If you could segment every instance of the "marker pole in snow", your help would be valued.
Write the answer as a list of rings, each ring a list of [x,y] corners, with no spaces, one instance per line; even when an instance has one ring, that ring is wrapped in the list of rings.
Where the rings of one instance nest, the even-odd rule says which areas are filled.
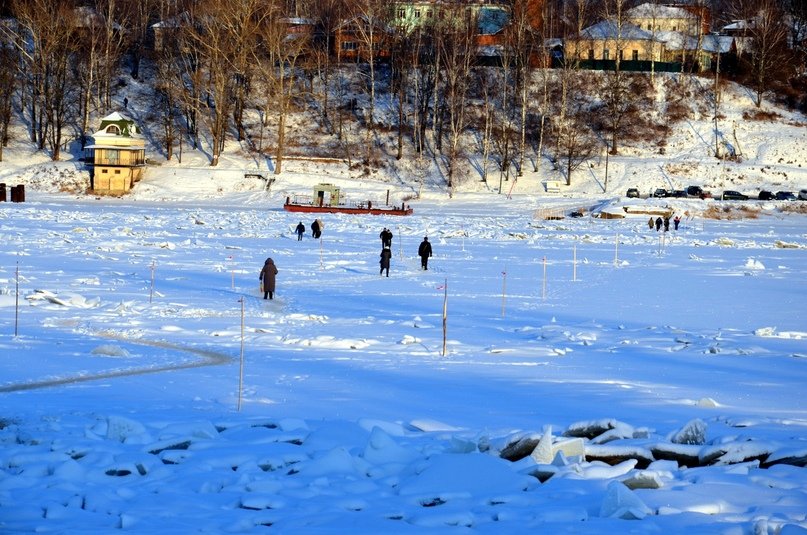
[[[619,234],[617,234],[615,240],[615,245],[614,262],[614,266],[618,266],[618,252],[619,238]]]
[[[576,243],[574,243],[573,246],[573,282],[577,281],[576,275],[577,271],[577,264],[576,247]]]
[[[149,299],[149,303],[152,303],[154,290],[155,274],[155,261],[153,260],[150,267],[151,275],[150,292]]]
[[[230,260],[231,268],[231,289],[233,290],[235,289],[234,284],[234,273],[235,267],[234,260],[232,255],[231,254],[228,258],[229,262]]]
[[[443,339],[442,351],[442,355],[446,357],[447,351],[447,280],[446,278],[443,286],[444,292],[444,297],[442,315]]]
[[[19,306],[19,260],[16,264],[15,277],[15,323],[14,336],[17,337],[18,335]]]
[[[545,255],[543,258],[543,271],[542,292],[542,300],[546,300],[546,282],[547,264],[547,260]]]
[[[320,238],[320,264],[321,270],[324,269],[323,256],[323,241],[321,237]]]
[[[502,310],[501,314],[503,318],[505,315],[506,293],[506,278],[507,274],[506,269],[502,272],[503,279],[502,296]]]
[[[245,302],[243,296],[239,300],[241,304],[241,333],[240,356],[239,380],[237,410],[240,412],[241,408],[243,388],[244,364],[244,327],[245,323],[244,318],[244,312]]]

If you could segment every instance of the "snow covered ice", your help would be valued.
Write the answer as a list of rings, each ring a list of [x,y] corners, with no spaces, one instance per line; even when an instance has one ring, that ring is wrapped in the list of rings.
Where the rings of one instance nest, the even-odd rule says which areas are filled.
[[[0,531],[71,533],[467,533],[802,533],[807,531],[807,360],[804,281],[807,274],[807,238],[803,215],[722,221],[690,217],[660,245],[658,232],[648,231],[645,218],[545,220],[537,216],[540,201],[527,196],[461,195],[451,203],[427,195],[408,218],[328,215],[322,242],[293,234],[300,216],[279,210],[284,195],[242,190],[217,197],[192,190],[187,203],[164,203],[147,180],[138,197],[96,200],[44,194],[0,210],[0,310],[3,316],[0,337]],[[257,273],[268,255],[279,269],[275,301],[260,299]],[[379,230],[385,225],[394,232],[390,278],[378,276]],[[420,270],[415,250],[426,234],[435,248],[428,273]],[[442,354],[443,295],[447,296],[447,354]],[[21,306],[15,326],[16,280]]]

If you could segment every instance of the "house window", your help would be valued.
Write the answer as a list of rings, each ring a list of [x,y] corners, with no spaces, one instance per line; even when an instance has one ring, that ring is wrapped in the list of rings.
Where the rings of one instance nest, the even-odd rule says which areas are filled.
[[[121,171],[118,169],[117,169],[113,172],[116,174],[120,174]]]
[[[120,130],[118,126],[113,124],[110,124],[105,130],[105,132],[111,134],[120,135]]]
[[[420,18],[421,14],[420,10],[418,9],[417,8],[414,12],[414,17],[416,18]]]
[[[603,52],[603,60],[609,60],[610,58],[610,50],[608,49],[604,49]]]
[[[108,172],[108,170],[107,169],[103,169],[101,170],[102,174],[107,174]]]
[[[619,50],[618,57],[619,55],[619,60],[622,61],[624,60],[623,53],[624,52],[623,50]]]
[[[432,18],[433,12],[432,14],[432,10],[427,10],[426,14],[427,18]]]
[[[358,49],[358,43],[350,41],[344,41],[346,42],[342,42],[341,46],[342,50],[349,51],[354,51]]]
[[[590,60],[594,60],[595,56],[594,49],[589,49],[588,52],[588,59]]]
[[[399,9],[398,12],[398,18],[403,19],[405,18],[406,14],[406,13],[405,9]]]
[[[632,53],[632,60],[634,61],[638,61],[639,59],[639,51],[637,50],[633,50]]]

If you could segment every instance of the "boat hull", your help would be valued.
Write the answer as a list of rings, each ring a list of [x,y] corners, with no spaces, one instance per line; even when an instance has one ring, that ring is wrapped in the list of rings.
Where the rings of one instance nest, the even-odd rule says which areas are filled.
[[[401,216],[410,215],[414,212],[411,207],[383,207],[379,208],[359,206],[319,206],[307,204],[302,204],[286,203],[283,207],[285,211],[293,212],[316,213],[338,213],[370,215],[397,215]]]

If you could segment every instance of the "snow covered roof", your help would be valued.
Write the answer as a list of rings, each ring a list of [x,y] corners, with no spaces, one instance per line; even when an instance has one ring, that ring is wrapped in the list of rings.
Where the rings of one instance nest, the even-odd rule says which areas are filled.
[[[127,137],[134,138],[142,138],[142,135],[134,120],[119,112],[113,112],[100,120],[101,127],[97,132],[93,134],[93,138]]]
[[[645,3],[628,10],[626,13],[629,18],[643,18],[666,19],[690,19],[695,17],[692,13],[682,8],[661,5],[649,3]]]
[[[628,23],[623,23],[620,28],[614,21],[606,20],[598,23],[583,30],[581,33],[581,38],[596,40],[613,39],[617,38],[629,40],[653,40],[653,35],[635,25]]]

